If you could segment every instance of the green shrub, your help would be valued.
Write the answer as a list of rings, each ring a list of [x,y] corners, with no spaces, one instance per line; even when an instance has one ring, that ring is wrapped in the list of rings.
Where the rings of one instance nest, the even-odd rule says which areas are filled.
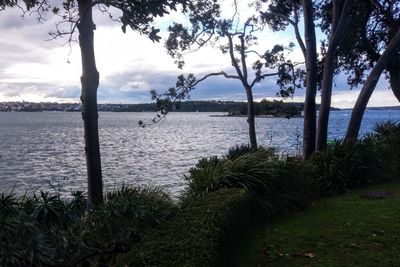
[[[383,162],[377,146],[368,139],[364,139],[351,142],[337,141],[330,145],[326,151],[314,153],[306,164],[306,168],[309,175],[318,185],[318,194],[325,195],[337,194],[345,192],[350,189],[380,182],[388,179],[383,168]]]
[[[50,265],[69,266],[75,266],[79,264],[104,264],[112,262],[115,254],[128,251],[129,246],[142,239],[144,234],[170,217],[175,212],[176,208],[171,199],[160,190],[147,188],[143,189],[122,187],[124,188],[113,192],[107,193],[104,204],[91,210],[86,210],[86,199],[81,192],[73,193],[73,200],[67,201],[63,200],[58,193],[40,192],[31,196],[25,195],[18,198],[12,193],[0,193],[0,266],[46,266]]]
[[[251,202],[244,190],[236,189],[229,189],[212,192],[202,197],[195,197],[186,199],[183,207],[172,220],[167,221],[164,225],[145,237],[138,245],[126,255],[122,255],[117,266],[160,266],[164,267],[171,266],[177,267],[182,266],[225,266],[225,261],[229,255],[229,247],[239,232],[246,228],[249,220],[249,214]]]
[[[388,121],[383,123],[377,124],[375,128],[373,133],[367,136],[367,140],[368,139],[372,140],[381,152],[381,157],[383,158],[387,172],[390,172],[392,176],[399,178],[400,176],[400,123]]]
[[[270,215],[277,213],[283,213],[301,208],[312,195],[312,191],[310,181],[306,179],[303,173],[302,164],[299,160],[293,159],[280,159],[275,155],[271,149],[260,149],[255,151],[251,151],[247,153],[230,160],[226,158],[219,158],[204,159],[197,164],[196,167],[190,170],[190,174],[187,178],[189,185],[187,193],[188,196],[196,195],[200,196],[210,192],[225,188],[244,188],[264,209]]]
[[[226,153],[226,158],[230,160],[233,160],[245,154],[252,152],[252,149],[249,144],[239,144],[241,145],[236,145],[233,147],[229,148],[227,155]]]
[[[234,160],[241,156],[255,152],[248,144],[243,144],[239,145],[236,145],[228,150],[228,153],[224,157],[230,160]],[[276,149],[267,147],[259,146],[257,149],[258,152],[262,152],[265,156],[270,157],[276,157]]]

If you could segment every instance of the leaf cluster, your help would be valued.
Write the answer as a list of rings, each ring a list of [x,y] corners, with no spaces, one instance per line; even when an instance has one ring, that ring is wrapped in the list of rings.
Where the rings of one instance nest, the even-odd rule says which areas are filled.
[[[135,247],[128,253],[120,258],[116,266],[163,266],[167,267],[182,266],[228,266],[227,263],[231,256],[231,244],[235,242],[237,237],[245,230],[251,219],[250,212],[253,203],[244,190],[238,189],[228,189],[210,193],[204,197],[187,199],[177,214],[161,227],[149,234]]]
[[[351,27],[347,27],[345,36],[338,52],[339,59],[338,62],[338,67],[346,72],[348,84],[353,88],[364,83],[367,77],[369,72],[378,60],[388,44],[400,27],[400,5],[398,1],[384,0],[378,0],[366,1],[358,0],[354,2],[349,18]],[[325,33],[329,34],[332,21],[332,7],[329,3],[320,6],[321,28]],[[393,68],[398,69],[398,64],[400,57],[397,52],[388,65],[386,70]]]
[[[69,201],[63,200],[57,192],[53,193],[40,191],[32,196],[26,195],[19,197],[12,193],[0,193],[0,266],[75,266],[79,264],[111,263],[117,254],[128,251],[131,245],[139,241],[148,230],[158,226],[175,212],[175,207],[168,195],[157,189],[145,188],[130,188],[124,187],[119,190],[107,193],[104,204],[87,210],[87,200],[82,192],[75,192]]]

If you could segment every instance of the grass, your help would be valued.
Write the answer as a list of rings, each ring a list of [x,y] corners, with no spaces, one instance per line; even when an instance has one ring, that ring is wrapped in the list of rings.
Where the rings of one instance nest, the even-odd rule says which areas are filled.
[[[400,183],[396,182],[367,188],[337,197],[325,198],[311,204],[310,208],[299,213],[274,219],[265,225],[257,227],[238,245],[230,266],[372,266],[400,266]],[[396,192],[396,196],[385,199],[366,199],[359,196],[366,191],[385,191]]]

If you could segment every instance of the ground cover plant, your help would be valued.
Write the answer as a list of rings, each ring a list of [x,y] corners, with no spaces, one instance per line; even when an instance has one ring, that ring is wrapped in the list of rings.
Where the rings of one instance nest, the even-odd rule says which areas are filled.
[[[233,255],[239,255],[231,260],[230,266],[377,266],[398,266],[400,262],[400,245],[398,241],[400,234],[400,182],[391,183],[370,187],[347,194],[323,199],[316,202],[307,210],[299,213],[277,218],[268,222],[250,234]],[[376,194],[379,192],[386,192],[386,194]]]
[[[18,197],[12,193],[0,193],[0,266],[76,266],[80,264],[92,265],[101,264],[111,264],[117,254],[127,252],[131,246],[138,242],[148,230],[153,229],[172,215],[176,208],[169,196],[158,189],[144,188],[122,187],[121,189],[106,193],[104,203],[91,209],[87,209],[87,200],[81,192],[73,193],[73,199],[69,201],[63,200],[57,192],[52,193],[41,191],[31,196],[27,195]]]

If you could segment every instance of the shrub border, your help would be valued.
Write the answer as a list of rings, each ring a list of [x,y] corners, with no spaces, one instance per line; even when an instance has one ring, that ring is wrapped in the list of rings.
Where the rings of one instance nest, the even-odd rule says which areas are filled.
[[[250,223],[250,215],[253,202],[245,190],[234,188],[232,189],[225,189],[210,193],[203,197],[199,198],[194,198],[187,200],[182,208],[175,217],[159,228],[155,230],[147,236],[130,251],[126,255],[122,255],[116,266],[222,266],[226,265],[229,255],[232,243],[247,227]]]

